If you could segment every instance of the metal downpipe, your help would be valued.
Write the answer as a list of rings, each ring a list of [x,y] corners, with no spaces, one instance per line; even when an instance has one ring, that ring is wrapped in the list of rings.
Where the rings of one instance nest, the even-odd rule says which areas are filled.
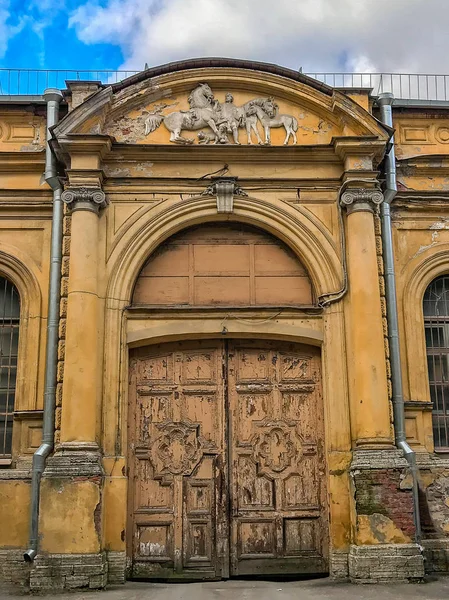
[[[412,477],[414,512],[414,517],[416,533],[415,537],[417,544],[421,543],[421,525],[420,521],[418,472],[415,453],[406,440],[401,358],[400,351],[395,269],[390,206],[397,192],[394,136],[391,141],[391,148],[385,159],[385,171],[386,183],[384,193],[385,200],[381,205],[381,219],[383,254],[384,261],[388,332],[390,350],[393,414],[396,446],[403,451],[405,458],[409,464]],[[392,107],[394,96],[390,93],[379,94],[377,101],[380,107],[382,122],[393,128]]]
[[[24,560],[31,563],[37,554],[38,542],[40,488],[42,474],[44,470],[47,457],[52,452],[54,445],[56,393],[58,340],[59,336],[59,315],[62,251],[62,228],[63,208],[61,198],[61,188],[57,174],[55,157],[50,148],[49,141],[51,137],[50,128],[59,121],[59,104],[63,98],[60,90],[51,88],[44,91],[44,98],[47,104],[47,139],[45,172],[43,179],[49,184],[53,191],[53,206],[50,261],[48,312],[45,369],[43,423],[43,430],[42,443],[33,456],[32,470],[29,548],[24,554]]]

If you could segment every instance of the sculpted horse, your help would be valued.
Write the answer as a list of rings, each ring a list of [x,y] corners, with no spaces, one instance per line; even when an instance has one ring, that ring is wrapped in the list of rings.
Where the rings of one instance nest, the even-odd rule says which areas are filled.
[[[270,98],[261,98],[250,101],[246,114],[250,116],[255,115],[261,122],[265,132],[265,144],[271,144],[270,128],[284,127],[286,132],[286,137],[284,141],[284,145],[288,144],[291,135],[293,139],[293,144],[297,144],[297,140],[296,133],[298,129],[298,123],[296,118],[290,115],[284,114],[279,114],[279,106]]]
[[[208,84],[202,83],[193,90],[188,99],[191,109],[187,111],[176,111],[164,116],[158,111],[150,114],[145,121],[145,135],[152,133],[163,123],[170,133],[170,141],[185,144],[189,144],[193,143],[193,139],[180,136],[183,129],[192,131],[209,127],[218,138],[220,136],[216,123],[218,119],[214,96],[211,89]]]
[[[245,127],[247,135],[247,144],[252,145],[253,143],[251,133],[252,131],[255,134],[258,144],[263,144],[263,141],[260,136],[259,132],[257,128],[257,124],[258,116],[252,108],[252,103],[256,101],[252,100],[237,108],[238,113],[240,118],[240,127]],[[262,98],[257,100],[263,100]]]

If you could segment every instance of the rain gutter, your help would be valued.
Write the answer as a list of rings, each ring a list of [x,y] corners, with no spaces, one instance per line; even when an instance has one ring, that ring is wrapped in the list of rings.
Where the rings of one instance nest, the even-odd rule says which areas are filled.
[[[421,530],[419,506],[419,499],[418,472],[415,453],[406,440],[404,402],[402,380],[402,371],[399,341],[399,333],[395,269],[391,217],[391,204],[397,193],[396,166],[394,140],[394,136],[390,140],[391,144],[389,152],[385,155],[385,178],[384,201],[381,205],[381,220],[383,255],[385,275],[388,333],[390,352],[392,392],[393,416],[396,446],[402,450],[410,468],[412,479],[415,531],[415,540],[419,545],[421,541]],[[381,121],[389,127],[393,128],[392,106],[395,101],[394,96],[390,93],[383,93],[378,96],[377,103],[380,107]]]
[[[29,548],[24,554],[24,560],[31,563],[37,555],[38,548],[40,484],[47,458],[54,448],[55,418],[57,374],[57,360],[59,329],[59,316],[62,252],[62,229],[63,209],[61,197],[62,188],[57,174],[56,159],[50,147],[51,129],[59,120],[59,104],[64,99],[59,89],[50,88],[45,91],[43,96],[47,105],[47,138],[45,172],[42,179],[53,189],[53,208],[50,257],[49,290],[45,371],[43,421],[43,430],[42,443],[33,456],[32,468]]]

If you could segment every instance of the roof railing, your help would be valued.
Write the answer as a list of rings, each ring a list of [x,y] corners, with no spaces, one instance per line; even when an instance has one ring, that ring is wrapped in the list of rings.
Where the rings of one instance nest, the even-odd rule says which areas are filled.
[[[397,99],[407,100],[438,101],[449,101],[449,75],[433,74],[370,73],[303,73],[332,87],[343,88],[369,89],[374,96],[384,92],[392,92]],[[118,82],[140,71],[112,70],[66,70],[12,69],[0,68],[0,95],[40,95],[48,87],[64,89],[68,80],[99,81],[105,84]]]

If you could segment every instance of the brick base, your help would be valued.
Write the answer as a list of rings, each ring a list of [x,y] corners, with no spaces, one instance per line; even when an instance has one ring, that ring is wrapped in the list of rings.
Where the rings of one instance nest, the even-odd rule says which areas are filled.
[[[349,576],[352,583],[395,583],[415,581],[420,581],[424,576],[424,560],[418,544],[380,544],[378,545],[350,546],[349,554]]]
[[[28,587],[30,577],[31,565],[25,562],[23,556],[25,550],[17,550],[9,549],[7,550],[0,550],[0,583],[8,585],[18,585],[24,587]]]
[[[105,587],[107,583],[108,573],[108,564],[104,553],[98,554],[53,554],[49,555],[39,554],[36,558],[30,576],[30,591],[46,590],[75,589],[85,588],[94,589],[101,589]]]

